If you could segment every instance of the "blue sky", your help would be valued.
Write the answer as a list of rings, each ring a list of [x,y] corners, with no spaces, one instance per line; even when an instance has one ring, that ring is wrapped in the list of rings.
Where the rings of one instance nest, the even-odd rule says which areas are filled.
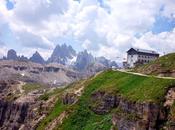
[[[168,32],[173,30],[175,26],[175,19],[172,19],[161,16],[157,16],[156,19],[156,20],[152,28],[151,29],[152,32],[156,34],[163,32]]]
[[[82,0],[78,1],[72,0],[60,0],[59,2],[56,0],[0,0],[0,16],[1,20],[0,25],[0,43],[1,45],[0,56],[5,55],[8,49],[14,48],[19,53],[29,57],[37,50],[47,59],[56,45],[65,43],[69,45],[72,45],[75,50],[80,51],[86,49],[93,54],[97,56],[105,56],[114,60],[118,57],[124,58],[126,50],[130,47],[135,47],[155,50],[161,53],[165,52],[167,53],[175,51],[175,10],[175,1],[169,0],[164,1],[160,0],[118,0],[114,1],[108,0]]]

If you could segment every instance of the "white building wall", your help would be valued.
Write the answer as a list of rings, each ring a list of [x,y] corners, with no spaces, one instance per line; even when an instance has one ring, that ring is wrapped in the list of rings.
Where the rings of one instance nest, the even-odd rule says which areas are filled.
[[[134,63],[138,61],[138,55],[136,54],[132,55],[127,55],[127,62],[129,65],[129,67],[134,67]]]

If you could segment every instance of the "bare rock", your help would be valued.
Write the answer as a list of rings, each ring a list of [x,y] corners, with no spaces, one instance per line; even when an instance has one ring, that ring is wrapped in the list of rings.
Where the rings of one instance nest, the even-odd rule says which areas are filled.
[[[97,92],[93,94],[92,93],[91,100],[92,104],[90,104],[90,109],[96,113],[99,114],[105,114],[109,112],[110,110],[116,106],[115,103],[116,103],[116,99],[114,95],[112,94],[107,93],[103,92]]]
[[[72,104],[76,102],[77,101],[77,97],[76,94],[72,93],[67,93],[63,96],[62,100],[63,104]]]

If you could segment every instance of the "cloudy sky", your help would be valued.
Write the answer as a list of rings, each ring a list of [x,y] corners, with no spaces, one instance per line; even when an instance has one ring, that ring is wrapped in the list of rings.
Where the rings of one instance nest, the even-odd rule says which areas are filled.
[[[7,50],[12,48],[16,50],[19,54],[23,54],[30,57],[34,51],[38,50],[46,60],[55,46],[56,45],[65,43],[69,45],[72,45],[75,50],[80,51],[85,49],[97,56],[104,56],[116,60],[122,60],[125,56],[125,52],[131,47],[155,50],[162,54],[175,51],[175,0],[0,0],[0,57],[6,54]]]

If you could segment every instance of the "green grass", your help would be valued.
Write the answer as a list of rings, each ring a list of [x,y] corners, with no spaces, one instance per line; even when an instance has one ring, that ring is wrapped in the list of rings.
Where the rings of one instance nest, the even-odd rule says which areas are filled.
[[[50,97],[52,97],[54,95],[55,95],[63,91],[63,88],[58,88],[54,89],[54,90],[50,92],[46,92],[38,98],[40,99],[41,100],[47,101]]]
[[[158,79],[154,77],[146,77],[129,74],[120,72],[110,71],[106,71],[101,74],[95,78],[91,80],[89,80],[85,83],[86,85],[85,90],[83,94],[80,98],[78,102],[73,108],[72,112],[70,113],[69,118],[65,119],[62,125],[57,127],[57,129],[62,130],[109,130],[112,126],[111,122],[108,118],[112,116],[112,112],[106,115],[98,115],[92,112],[89,108],[91,94],[97,91],[104,91],[112,93],[118,95],[120,95],[126,99],[138,102],[154,102],[159,103],[163,101],[165,93],[166,93],[169,86],[175,85],[175,80],[163,79]]]
[[[30,92],[41,88],[42,86],[40,84],[32,83],[29,83],[25,84],[23,87],[22,85],[22,89],[26,92],[24,93],[29,93]]]
[[[174,86],[175,84],[175,80],[165,79],[160,79],[153,77],[147,77],[129,74],[126,73],[109,70],[104,72],[100,74],[96,77],[95,78],[91,78],[85,81],[84,84],[85,87],[84,92],[77,103],[73,105],[63,105],[60,98],[58,98],[58,100],[54,107],[49,113],[47,117],[40,123],[38,128],[36,129],[38,130],[42,130],[53,120],[57,117],[58,117],[60,113],[66,110],[69,114],[68,118],[64,119],[63,123],[61,126],[57,126],[56,130],[107,130],[111,129],[112,125],[111,120],[112,113],[115,111],[112,111],[105,115],[98,115],[93,112],[89,109],[89,105],[91,104],[91,97],[92,93],[99,91],[103,91],[117,95],[121,95],[122,97],[132,101],[141,102],[149,102],[162,103],[164,99],[164,95],[165,95],[169,87]],[[76,89],[80,86],[80,82],[71,85],[67,88],[72,88]],[[130,114],[129,118],[135,118],[135,116],[131,115]],[[66,92],[66,88],[62,90]],[[60,93],[62,92],[57,92]]]
[[[64,105],[62,102],[61,97],[62,99],[62,94],[69,89],[73,89],[73,88],[78,86],[76,85],[80,83],[78,81],[77,83],[73,83],[69,85],[66,87],[62,88],[58,88],[51,92],[47,92],[40,96],[39,99],[41,100],[45,100],[45,101],[49,99],[49,98],[53,96],[57,96],[57,100],[54,107],[50,110],[47,116],[39,123],[37,129],[35,130],[42,130],[52,121],[57,117],[64,111],[68,109],[70,110],[71,106],[69,105]]]
[[[39,125],[36,130],[44,130],[45,127],[53,120],[57,117],[58,117],[60,113],[64,111],[66,107],[66,105],[63,105],[60,99],[56,102],[56,103],[54,107],[50,112],[48,116],[43,120],[42,121]]]
[[[175,85],[175,80],[165,79],[161,79],[153,77],[147,77],[129,74],[120,72],[109,71],[105,73],[104,72],[105,78],[105,82],[96,90],[102,90],[107,92],[110,91],[120,95],[129,100],[135,101],[138,102],[159,102],[163,100],[166,92],[169,87]]]

